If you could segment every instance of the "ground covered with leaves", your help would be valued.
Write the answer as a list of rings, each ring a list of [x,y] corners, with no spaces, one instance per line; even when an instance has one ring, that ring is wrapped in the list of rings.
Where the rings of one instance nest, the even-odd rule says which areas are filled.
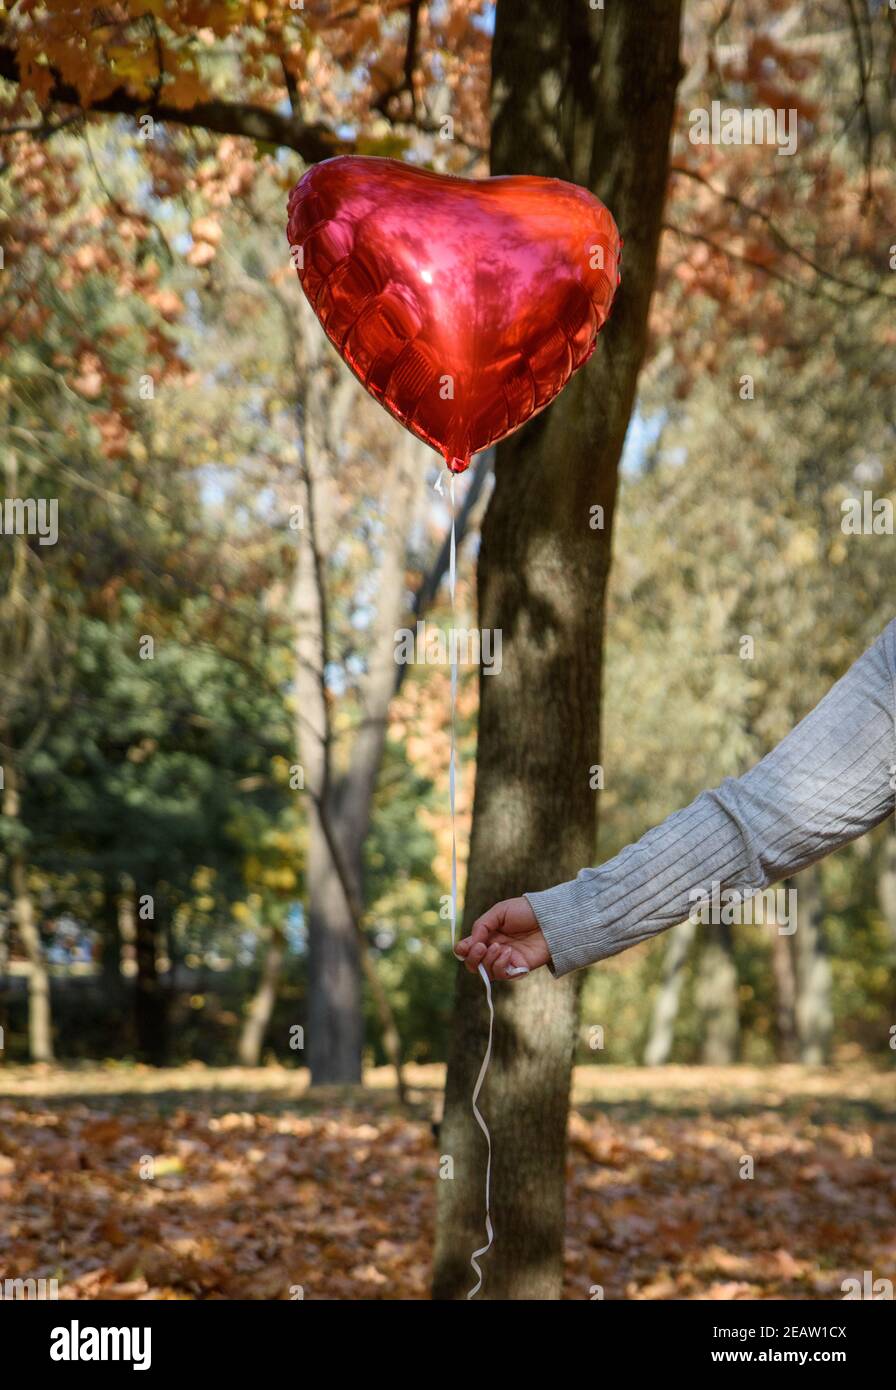
[[[0,1075],[0,1278],[56,1278],[61,1298],[425,1298],[428,1290],[438,1150],[430,1121],[439,1101],[439,1068],[413,1070],[414,1117],[397,1112],[384,1074],[372,1073],[363,1091],[308,1097],[304,1073],[271,1067],[256,1071],[191,1067],[171,1071],[112,1067],[70,1070],[6,1069]],[[611,1298],[840,1298],[842,1280],[872,1273],[896,1281],[896,1077],[890,1072],[672,1068],[653,1070],[600,1067],[578,1069],[571,1122],[565,1295],[572,1299]]]

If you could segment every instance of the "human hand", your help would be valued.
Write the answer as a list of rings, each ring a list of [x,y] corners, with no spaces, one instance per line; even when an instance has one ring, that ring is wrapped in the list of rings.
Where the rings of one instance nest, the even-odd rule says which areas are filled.
[[[547,963],[551,956],[532,908],[525,897],[517,897],[497,903],[475,921],[471,934],[456,943],[455,952],[471,973],[476,973],[482,965],[491,980],[505,980],[520,977]]]

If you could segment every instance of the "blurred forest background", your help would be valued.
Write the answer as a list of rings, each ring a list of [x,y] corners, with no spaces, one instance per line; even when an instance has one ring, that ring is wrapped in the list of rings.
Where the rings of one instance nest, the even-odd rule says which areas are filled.
[[[395,665],[394,631],[422,619],[448,626],[446,504],[434,488],[440,461],[375,406],[334,355],[301,296],[285,235],[285,198],[308,162],[350,149],[479,177],[489,172],[489,61],[496,16],[490,3],[285,4],[124,0],[111,6],[13,5],[0,13],[0,451],[4,496],[57,502],[58,542],[8,532],[0,537],[0,1026],[9,1085],[27,1094],[25,1062],[298,1069],[314,1086],[354,1085],[365,1069],[403,1064],[405,1093],[447,1059],[455,970],[449,948],[448,668]],[[606,605],[597,839],[590,862],[608,857],[708,786],[746,769],[785,734],[893,617],[896,546],[891,528],[854,536],[842,526],[847,498],[896,499],[893,296],[895,12],[875,0],[692,0],[682,17],[681,67],[645,356],[621,465]],[[828,1065],[850,1077],[893,1070],[896,844],[891,823],[797,879],[800,927],[681,928],[586,974],[574,1058],[599,1073],[616,1067]],[[691,144],[688,112],[713,102],[797,112],[799,151]],[[480,528],[495,485],[491,455],[459,481],[459,624],[474,627]],[[476,769],[478,681],[469,667],[460,680],[459,846],[466,859]],[[568,876],[556,844],[544,842],[542,883]],[[364,1293],[382,1297],[372,1260],[360,1260]],[[638,231],[621,218],[623,234],[638,275]]]

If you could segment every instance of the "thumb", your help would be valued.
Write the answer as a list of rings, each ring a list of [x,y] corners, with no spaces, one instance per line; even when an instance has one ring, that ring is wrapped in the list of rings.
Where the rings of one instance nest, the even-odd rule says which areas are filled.
[[[471,933],[470,940],[472,944],[490,944],[497,932],[501,930],[505,923],[506,911],[506,902],[499,902],[475,920]]]

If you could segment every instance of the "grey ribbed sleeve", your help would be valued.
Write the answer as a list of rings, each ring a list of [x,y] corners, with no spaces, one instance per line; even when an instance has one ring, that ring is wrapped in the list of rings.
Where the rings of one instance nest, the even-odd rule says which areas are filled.
[[[692,892],[735,889],[744,894],[758,891],[794,873],[871,829],[894,812],[894,771],[896,767],[896,619],[811,712],[762,761],[738,779],[727,778],[716,790],[701,793],[690,806],[677,812],[600,867],[583,869],[575,880],[546,891],[526,894],[548,943],[554,974],[561,975],[622,951],[686,919],[693,908]]]

